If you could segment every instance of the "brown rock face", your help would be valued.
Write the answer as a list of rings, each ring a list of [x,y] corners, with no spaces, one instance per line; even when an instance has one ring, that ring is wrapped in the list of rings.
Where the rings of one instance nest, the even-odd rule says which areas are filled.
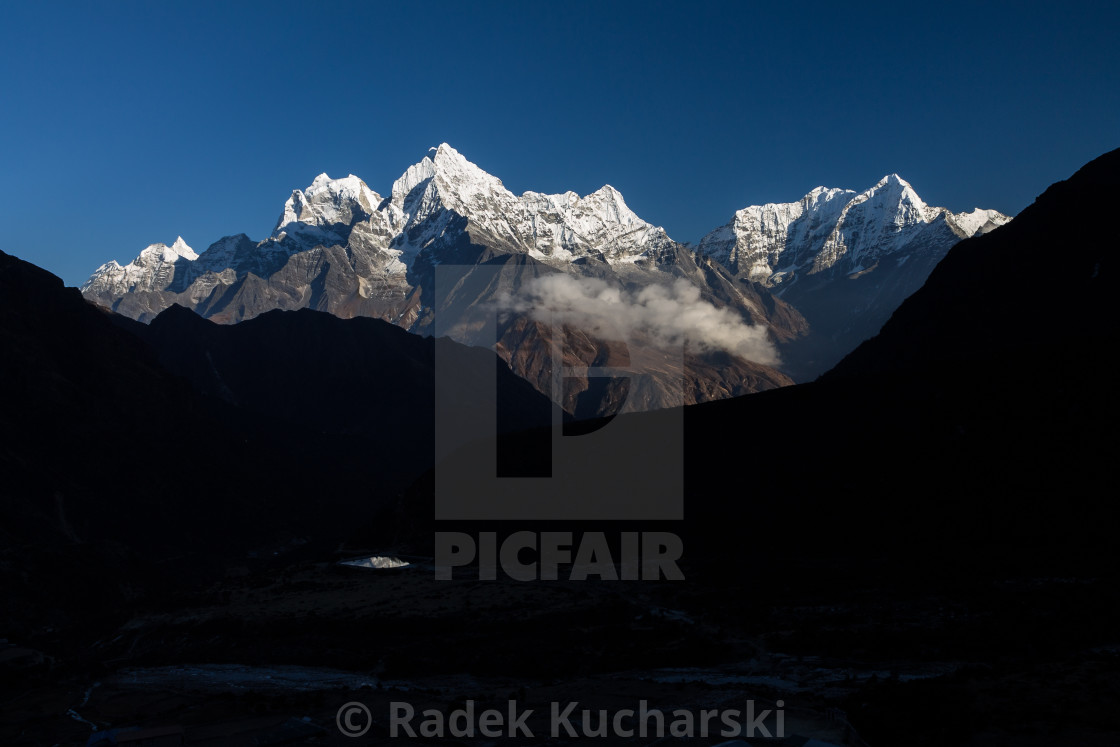
[[[557,337],[549,326],[520,315],[505,326],[496,350],[516,374],[526,379],[540,391],[551,396],[568,412],[579,418],[608,416],[627,411],[644,411],[721,399],[791,385],[793,381],[775,369],[721,351],[673,353],[659,348],[648,340],[624,341],[602,339],[565,324]],[[621,369],[615,376],[584,376],[581,369]],[[560,353],[559,372],[554,362],[556,350]],[[627,370],[637,374],[633,378],[626,376]]]

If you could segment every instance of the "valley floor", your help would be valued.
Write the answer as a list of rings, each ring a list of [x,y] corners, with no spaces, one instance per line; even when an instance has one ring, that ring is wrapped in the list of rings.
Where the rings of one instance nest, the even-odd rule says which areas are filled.
[[[6,744],[85,744],[95,731],[136,727],[161,730],[186,744],[389,744],[389,707],[394,701],[448,712],[473,699],[480,710],[514,701],[543,717],[552,702],[579,701],[579,709],[635,709],[641,700],[662,711],[738,708],[750,698],[761,708],[784,702],[786,738],[769,744],[799,744],[807,737],[851,745],[1116,744],[1120,718],[1113,707],[1120,684],[1116,579],[1106,574],[1040,576],[977,564],[934,562],[904,566],[885,557],[850,561],[754,558],[732,579],[726,566],[689,566],[689,584],[435,581],[424,569],[368,570],[295,554],[232,568],[223,582],[131,612],[110,630],[89,630],[86,645],[59,657],[59,638],[83,634],[58,630],[34,640],[10,642],[0,654],[4,685],[0,721]],[[335,721],[340,708],[353,701],[368,707],[374,723],[360,741],[345,737]],[[572,738],[548,739],[548,724],[537,720],[530,743],[566,743]],[[654,744],[685,739],[598,739]],[[715,745],[727,738],[714,734],[690,742]],[[476,736],[459,744],[494,743]]]

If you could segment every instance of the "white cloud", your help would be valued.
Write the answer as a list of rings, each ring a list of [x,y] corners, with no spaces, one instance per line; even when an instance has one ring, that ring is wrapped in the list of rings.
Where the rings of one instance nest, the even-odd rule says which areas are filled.
[[[765,326],[747,324],[735,310],[717,307],[701,298],[699,288],[680,278],[670,285],[649,285],[636,292],[623,290],[602,280],[555,274],[534,279],[523,286],[519,296],[503,295],[496,300],[500,308],[529,315],[538,321],[567,324],[606,339],[648,338],[658,345],[706,350],[722,350],[761,364],[772,365],[778,363],[778,354]]]

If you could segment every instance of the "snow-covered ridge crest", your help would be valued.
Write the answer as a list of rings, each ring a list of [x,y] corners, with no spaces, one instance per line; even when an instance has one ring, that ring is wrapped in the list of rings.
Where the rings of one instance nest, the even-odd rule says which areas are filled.
[[[171,253],[189,260],[197,259],[198,256],[188,244],[179,236],[167,250]]]
[[[1010,221],[1009,217],[995,210],[989,209],[974,208],[972,211],[953,214],[952,218],[959,227],[970,236],[986,233]]]
[[[180,236],[170,245],[162,243],[152,244],[143,249],[134,260],[123,266],[113,259],[99,267],[80,288],[81,292],[117,291],[126,292],[145,291],[164,288],[172,282],[177,264],[196,261],[199,256]]]
[[[773,287],[799,272],[818,273],[835,267],[846,273],[860,273],[872,267],[883,257],[907,249],[924,228],[944,219],[950,231],[963,238],[990,230],[1009,221],[1009,217],[993,210],[976,209],[970,213],[955,214],[945,208],[931,206],[921,199],[911,185],[897,174],[888,174],[864,192],[816,187],[797,202],[750,206],[737,211],[729,223],[703,237],[700,251],[757,282]]]
[[[198,280],[208,285],[197,293],[208,293],[216,285],[229,285],[251,273],[259,278],[269,277],[295,259],[329,247],[344,247],[353,274],[363,279],[359,291],[363,297],[389,287],[402,287],[421,256],[426,267],[439,264],[463,234],[498,251],[522,253],[562,270],[585,257],[617,266],[641,264],[675,245],[663,229],[642,219],[629,208],[620,192],[608,184],[583,197],[574,192],[513,194],[498,180],[443,142],[403,172],[385,199],[354,174],[335,179],[322,172],[305,188],[292,191],[269,238],[255,243],[243,235],[223,238],[199,255],[179,239],[170,246],[154,243],[123,268],[114,261],[101,266],[81,289],[99,297],[112,298],[139,291],[182,292]],[[874,267],[880,258],[907,249],[925,228],[940,225],[948,236],[924,244],[932,246],[987,231],[1011,219],[991,209],[958,214],[925,204],[909,183],[892,173],[865,191],[817,187],[795,202],[750,206],[737,211],[730,222],[704,237],[699,250],[739,275],[772,287],[798,275],[832,270],[852,274]],[[298,287],[282,293],[307,294],[312,291]],[[313,257],[302,260],[310,269],[319,261]]]
[[[353,270],[363,276],[405,276],[423,251],[433,265],[440,262],[440,250],[457,220],[466,219],[469,232],[480,234],[483,240],[558,266],[592,254],[612,263],[632,263],[645,257],[649,249],[671,242],[664,230],[643,220],[630,210],[621,194],[609,184],[582,198],[573,192],[553,195],[529,192],[517,197],[498,180],[444,142],[407,169],[393,184],[386,199],[353,174],[338,179],[322,172],[305,188],[291,191],[269,238],[253,243],[246,236],[223,237],[199,256],[180,239],[170,247],[154,243],[125,267],[112,260],[96,270],[81,290],[108,297],[139,291],[165,291],[172,287],[177,262],[181,272],[174,289],[210,274],[208,282],[226,284],[251,272],[257,275],[279,267],[294,255],[320,247],[343,246],[359,253]],[[182,272],[183,261],[194,262],[187,273]]]
[[[643,221],[627,207],[621,194],[609,184],[582,198],[572,191],[551,195],[529,191],[517,197],[496,178],[469,161],[445,142],[408,170],[393,184],[391,202],[385,208],[393,225],[399,224],[401,233],[392,245],[401,249],[404,260],[409,261],[444,233],[455,216],[467,219],[470,228],[492,241],[546,262],[566,263],[591,254],[601,255],[609,262],[630,262],[640,257],[650,246],[669,240],[662,229]]]
[[[436,167],[430,157],[425,156],[421,161],[409,167],[401,177],[396,180],[392,186],[391,193],[392,200],[397,203],[403,203],[404,199],[415,187],[434,176]]]
[[[305,190],[294,190],[284,205],[282,213],[272,234],[272,238],[279,238],[282,234],[301,231],[309,227],[324,228],[352,223],[355,217],[367,217],[375,212],[382,199],[359,178],[353,175],[338,179],[332,179],[325,173],[320,173]]]

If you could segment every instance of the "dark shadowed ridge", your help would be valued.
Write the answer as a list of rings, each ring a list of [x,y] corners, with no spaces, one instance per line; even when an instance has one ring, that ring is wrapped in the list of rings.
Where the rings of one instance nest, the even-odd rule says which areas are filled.
[[[354,524],[374,521],[396,505],[396,494],[432,463],[434,355],[441,347],[461,384],[486,375],[499,392],[499,428],[520,430],[550,420],[550,402],[507,369],[493,352],[419,337],[373,319],[342,320],[318,311],[274,312],[238,326],[222,327],[179,307],[167,311],[147,327],[95,307],[52,274],[0,252],[0,462],[4,500],[0,506],[0,580],[12,626],[54,615],[60,625],[93,615],[117,615],[131,596],[208,575],[248,556],[268,556],[297,544],[325,542],[328,555]]]
[[[195,394],[187,383],[166,372],[148,347],[48,272],[0,252],[0,464],[4,476],[0,546],[6,620],[17,631],[21,621],[47,615],[58,626],[81,619],[95,626],[99,617],[115,614],[143,587],[161,584],[171,568],[160,561],[185,555],[194,559],[178,567],[186,576],[237,546],[255,545],[277,527],[272,515],[290,512],[314,522],[313,512],[294,501],[282,512],[275,507],[304,487],[297,479],[285,487],[273,474],[285,462],[283,445],[254,424],[234,418],[228,410]]]
[[[399,473],[425,469],[432,461],[435,422],[434,399],[437,359],[454,373],[442,382],[454,389],[447,394],[469,405],[470,394],[487,375],[494,379],[485,383],[499,392],[497,422],[500,431],[519,431],[550,421],[550,401],[513,373],[492,351],[460,345],[448,339],[423,338],[379,319],[360,317],[344,319],[316,310],[272,311],[234,325],[215,324],[182,307],[173,305],[145,326],[122,317],[116,318],[152,346],[167,369],[188,379],[196,390],[247,410],[285,422],[290,430],[353,435],[371,439],[392,452]]]
[[[1108,533],[1117,405],[1111,361],[1120,319],[1115,301],[1117,236],[1111,217],[1120,201],[1120,151],[1112,151],[1050,188],[1008,225],[958,244],[934,271],[924,286],[898,309],[883,330],[815,384],[687,409],[689,507],[706,520],[738,514],[741,529],[762,544],[799,543],[851,549],[893,547],[904,556],[931,551],[968,558],[1006,543],[1019,547],[1017,560],[1051,558],[1054,548],[1104,549],[1093,543]],[[720,484],[739,485],[739,490],[720,489]]]
[[[1120,148],[1091,161],[1069,179],[1054,184],[1012,222],[988,234],[960,242],[933,271],[924,286],[898,308],[878,336],[864,343],[825,376],[830,379],[960,364],[959,376],[969,377],[968,366],[979,360],[992,365],[1014,362],[1026,364],[1042,388],[1074,380],[1080,375],[1067,356],[1086,362],[1101,359],[1093,354],[1114,342],[1117,334],[1117,254],[1120,243],[1112,219],[1120,202]]]

